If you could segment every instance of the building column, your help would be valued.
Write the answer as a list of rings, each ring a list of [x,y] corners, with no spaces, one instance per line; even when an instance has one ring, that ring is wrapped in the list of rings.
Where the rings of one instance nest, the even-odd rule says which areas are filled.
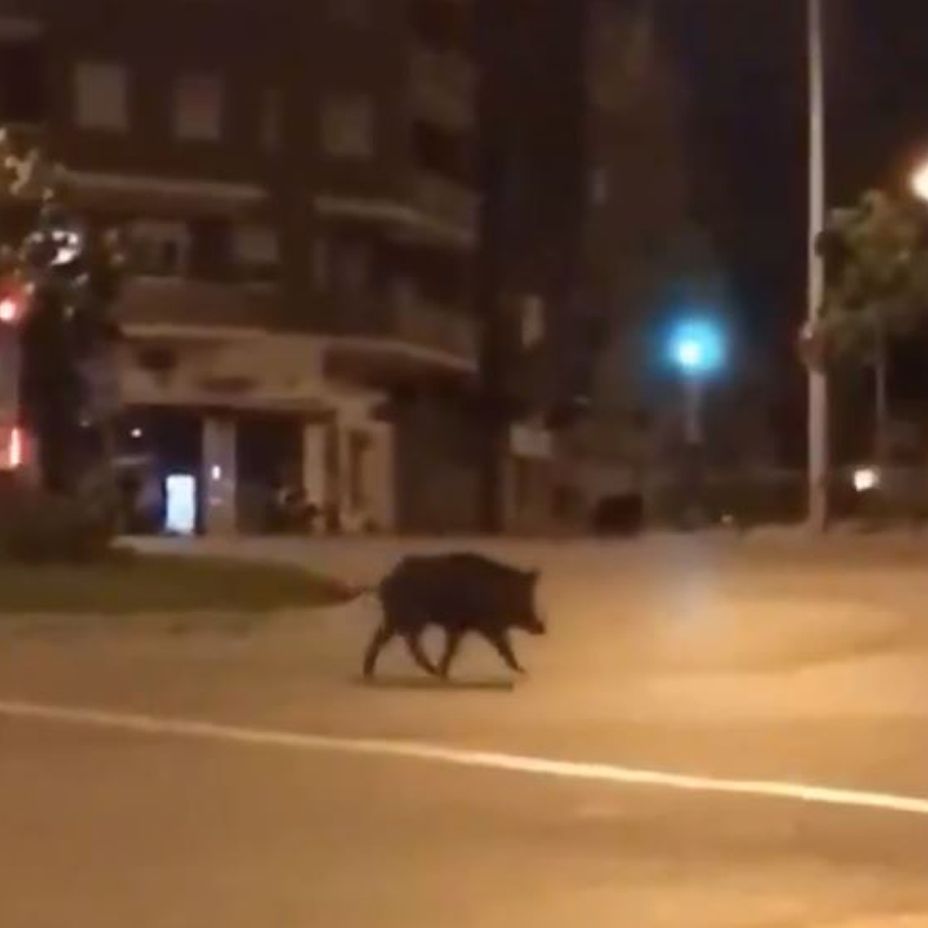
[[[326,461],[327,425],[323,423],[306,423],[303,428],[302,483],[307,503],[316,506],[322,513],[328,501],[328,487]],[[314,526],[317,531],[322,529],[325,520],[321,515]]]
[[[229,416],[211,415],[204,420],[203,427],[202,461],[203,465],[202,481],[203,521],[206,534],[211,535],[234,534],[238,528],[237,495],[237,428],[235,420]]]
[[[549,430],[534,420],[515,423],[510,429],[507,452],[503,469],[505,476],[503,498],[504,530],[523,532],[547,531],[551,526],[553,490],[551,475],[555,458],[553,436]]]
[[[370,502],[371,514],[380,532],[393,532],[396,526],[396,514],[395,445],[393,427],[379,424],[370,432],[373,440],[370,465]]]

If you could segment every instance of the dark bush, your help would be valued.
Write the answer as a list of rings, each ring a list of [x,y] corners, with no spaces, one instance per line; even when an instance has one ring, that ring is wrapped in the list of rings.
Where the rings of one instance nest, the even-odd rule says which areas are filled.
[[[0,485],[0,558],[27,563],[85,563],[101,560],[109,554],[114,534],[112,521],[103,509],[86,500],[55,497],[23,484],[5,480]]]
[[[706,488],[706,504],[713,522],[731,519],[744,529],[764,525],[785,525],[800,522],[804,518],[806,503],[806,485],[804,475],[787,475],[775,478],[759,479],[733,477],[714,481]]]
[[[793,524],[804,519],[807,493],[805,474],[797,472],[778,472],[757,477],[750,475],[710,475],[702,484],[697,495],[687,488],[671,482],[657,489],[649,503],[653,519],[659,524],[675,526],[685,525],[687,513],[695,508],[701,510],[704,522],[710,525],[723,524],[734,524],[746,530],[756,526]]]

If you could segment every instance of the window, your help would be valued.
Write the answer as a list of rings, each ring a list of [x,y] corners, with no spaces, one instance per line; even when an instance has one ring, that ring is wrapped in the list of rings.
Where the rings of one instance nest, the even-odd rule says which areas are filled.
[[[202,73],[184,75],[178,79],[175,90],[175,134],[178,139],[190,141],[218,141],[221,137],[222,129],[223,91],[221,79],[213,74]]]
[[[187,227],[183,222],[152,220],[139,220],[130,226],[130,236],[133,258],[133,270],[142,275],[165,277],[182,276],[186,271],[190,246],[190,239]]]
[[[75,108],[75,119],[78,126],[88,129],[120,132],[126,130],[128,123],[128,98],[126,69],[118,64],[98,62],[81,62],[76,65],[74,76]]]
[[[270,152],[278,150],[281,144],[282,114],[281,93],[275,89],[267,89],[263,95],[261,103],[260,120],[260,143],[263,150]]]
[[[236,261],[249,280],[274,281],[279,274],[280,254],[278,237],[272,227],[256,224],[247,224],[235,227],[233,237],[233,248]]]
[[[373,153],[374,115],[372,102],[368,96],[346,94],[323,101],[321,112],[321,140],[323,149],[327,154],[337,158],[356,159],[368,159]]]
[[[228,219],[217,217],[202,217],[190,220],[188,224],[189,248],[187,271],[191,277],[211,281],[228,281],[234,274],[232,223]]]
[[[31,39],[17,40],[0,33],[0,119],[14,123],[35,123],[43,120],[47,117],[46,64],[44,47],[41,42]]]

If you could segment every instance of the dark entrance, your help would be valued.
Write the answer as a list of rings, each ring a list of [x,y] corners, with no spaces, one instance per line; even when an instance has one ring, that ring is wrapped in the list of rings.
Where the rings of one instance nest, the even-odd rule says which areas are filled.
[[[124,530],[137,534],[153,534],[162,532],[165,528],[166,510],[165,484],[169,477],[181,475],[192,478],[200,487],[202,464],[202,417],[196,412],[166,408],[143,407],[127,412],[117,428],[117,463],[122,501]],[[202,529],[202,501],[196,519],[198,531]]]
[[[303,420],[299,415],[246,414],[239,420],[237,438],[238,490],[239,523],[243,532],[262,533],[294,531],[300,526],[295,525],[292,507],[293,500],[302,494],[303,480]]]

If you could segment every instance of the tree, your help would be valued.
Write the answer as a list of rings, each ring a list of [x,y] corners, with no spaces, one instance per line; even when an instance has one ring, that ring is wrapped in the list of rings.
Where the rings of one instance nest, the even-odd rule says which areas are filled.
[[[111,314],[125,262],[118,234],[93,229],[78,221],[66,206],[61,171],[35,149],[22,153],[8,133],[0,131],[0,192],[24,209],[26,221],[0,256],[0,273],[7,288],[16,286],[24,301],[21,325],[22,362],[20,400],[23,416],[36,442],[39,474],[43,489],[54,494],[77,496],[99,487],[101,477],[111,476],[113,451],[112,427],[117,409],[111,391],[100,388],[113,382],[114,346],[120,334]]]
[[[888,372],[892,341],[924,325],[928,308],[928,246],[924,216],[917,203],[893,198],[875,190],[864,195],[856,206],[832,211],[818,245],[826,261],[830,279],[820,317],[819,338],[828,360],[849,360],[870,365],[873,369],[875,416],[874,455],[878,463],[886,462],[889,417]]]

